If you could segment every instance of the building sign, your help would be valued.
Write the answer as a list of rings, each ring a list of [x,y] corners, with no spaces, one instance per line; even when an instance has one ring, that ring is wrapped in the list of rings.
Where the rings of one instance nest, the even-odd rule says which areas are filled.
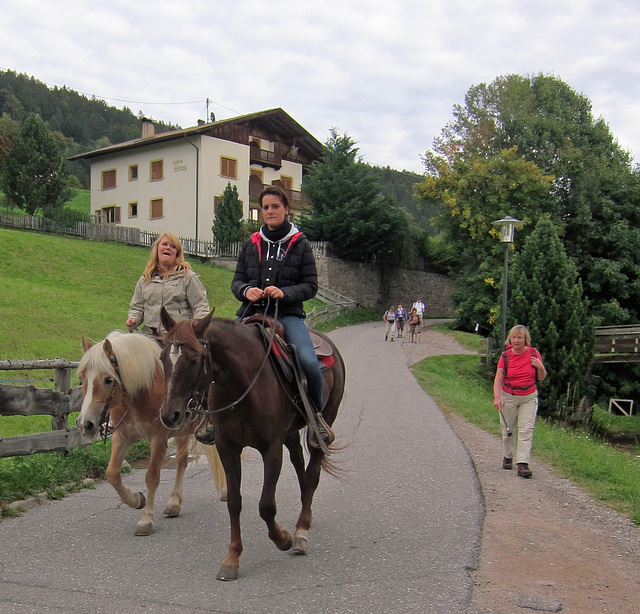
[[[188,165],[183,162],[183,159],[176,159],[178,160],[173,160],[173,172],[184,172],[188,170]]]

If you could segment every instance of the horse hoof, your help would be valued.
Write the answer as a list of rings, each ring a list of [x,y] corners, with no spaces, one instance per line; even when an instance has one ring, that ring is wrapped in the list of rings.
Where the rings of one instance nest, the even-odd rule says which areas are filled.
[[[279,545],[277,544],[278,549],[282,551],[287,551],[292,548],[293,540],[291,536],[288,532],[284,532],[286,533],[284,541]]]
[[[309,541],[307,537],[301,536],[294,536],[293,543],[293,552],[300,554],[306,554],[308,549]]]
[[[146,505],[146,498],[143,493],[139,492],[139,503],[136,509],[141,510],[139,509],[143,509]]]
[[[173,505],[167,505],[163,512],[164,515],[170,517],[178,517],[181,511],[181,507],[179,505],[175,504]]]
[[[238,579],[238,574],[239,566],[235,565],[227,565],[223,564],[220,569],[217,575],[217,580],[224,581],[234,581]]]
[[[135,536],[149,536],[153,534],[153,523],[147,523],[145,524],[140,524],[136,526]]]

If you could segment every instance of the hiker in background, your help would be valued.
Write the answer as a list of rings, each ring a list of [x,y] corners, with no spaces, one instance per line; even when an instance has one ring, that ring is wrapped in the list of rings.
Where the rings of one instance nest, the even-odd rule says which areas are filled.
[[[421,299],[416,300],[411,308],[415,309],[419,319],[420,327],[422,324],[423,316],[425,308],[424,302]]]
[[[395,324],[395,310],[393,306],[390,307],[383,316],[383,320],[386,324],[385,337],[386,342],[390,333],[391,335],[391,342],[394,342],[393,331]]]
[[[184,257],[182,245],[178,237],[170,233],[162,233],[153,244],[150,257],[143,274],[136,283],[135,289],[130,305],[126,326],[130,332],[143,324],[142,333],[151,336],[158,337],[166,332],[160,321],[160,312],[163,305],[173,320],[198,319],[206,316],[210,310],[205,288]]]
[[[503,436],[503,445],[504,453],[502,467],[508,470],[513,468],[513,460],[515,456],[518,469],[518,476],[525,478],[532,478],[532,472],[529,466],[533,435],[538,405],[537,382],[545,379],[546,371],[538,351],[531,346],[531,338],[528,329],[522,325],[516,325],[509,332],[506,351],[502,353],[498,363],[494,383],[494,405],[500,413]]]
[[[415,308],[412,308],[409,314],[409,318],[408,322],[410,334],[410,339],[411,343],[416,343],[420,332],[420,321],[419,317]]]
[[[407,318],[407,312],[405,308],[403,308],[401,304],[398,304],[398,308],[396,310],[396,328],[399,339],[403,337],[404,325]]]

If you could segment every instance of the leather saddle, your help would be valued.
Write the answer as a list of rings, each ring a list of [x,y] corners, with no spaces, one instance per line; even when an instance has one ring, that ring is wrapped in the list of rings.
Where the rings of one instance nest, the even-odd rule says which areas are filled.
[[[261,332],[266,348],[270,342],[272,360],[288,382],[292,382],[297,379],[303,382],[306,389],[306,378],[303,371],[299,366],[295,347],[286,343],[284,336],[284,328],[282,324],[273,318],[262,314],[256,314],[242,320],[242,324],[257,325]],[[322,372],[331,368],[335,362],[331,345],[321,336],[310,330],[310,337]],[[300,373],[296,379],[296,371]]]

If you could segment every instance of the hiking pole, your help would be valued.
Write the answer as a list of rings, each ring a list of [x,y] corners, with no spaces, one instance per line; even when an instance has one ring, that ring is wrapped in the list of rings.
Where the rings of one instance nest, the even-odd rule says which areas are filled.
[[[507,433],[507,437],[511,437],[512,435],[512,433],[507,424],[505,418],[501,409],[499,411],[500,416]]]

